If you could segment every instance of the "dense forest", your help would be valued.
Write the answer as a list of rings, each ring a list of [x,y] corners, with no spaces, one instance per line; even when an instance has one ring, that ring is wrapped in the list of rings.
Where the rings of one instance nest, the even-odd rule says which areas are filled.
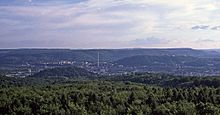
[[[141,84],[117,82],[95,81],[74,81],[76,82],[61,84],[56,84],[44,86],[30,86],[14,87],[0,88],[0,113],[3,114],[60,114],[89,115],[93,114],[102,115],[130,114],[135,115],[145,114],[166,115],[174,114],[177,115],[190,115],[195,114],[204,115],[208,114],[213,115],[218,115],[220,112],[220,88],[203,87],[183,88],[165,88],[153,86],[148,86]]]
[[[200,77],[192,76],[188,77],[184,76],[176,76],[167,74],[155,73],[130,73],[130,74],[115,76],[108,76],[97,78],[100,79],[110,81],[122,81],[126,82],[126,81],[138,83],[142,83],[142,84],[158,86],[165,87],[201,87],[205,86],[210,87],[216,87],[216,88],[220,87],[220,77],[216,76],[210,77]],[[97,79],[96,77],[95,79]]]
[[[106,76],[102,76],[95,74],[91,72],[85,73],[84,74],[81,72],[85,72],[84,69],[78,69],[84,71],[74,71],[78,73],[77,74],[75,73],[76,76],[69,77],[68,74],[66,76],[62,75],[63,73],[61,70],[69,70],[71,68],[64,68],[63,67],[60,71],[55,71],[59,68],[55,68],[53,69],[49,69],[45,70],[46,72],[42,71],[31,76],[24,78],[14,78],[2,76],[0,76],[0,87],[21,86],[26,86],[26,85],[30,86],[41,85],[60,84],[71,83],[77,81],[99,81],[120,82],[128,82],[144,84],[149,86],[168,87],[177,87],[181,88],[196,87],[212,87],[216,88],[220,87],[220,77],[216,76],[210,77],[199,77],[193,76],[195,77],[189,76],[191,77],[181,76],[176,76],[167,74],[157,73],[131,73],[122,75]],[[86,74],[89,76],[85,76]],[[74,73],[69,72],[72,74]]]
[[[11,78],[3,76],[0,77],[0,114],[52,114],[56,115],[61,114],[88,115],[115,115],[119,114],[124,115],[130,114],[131,115],[148,115],[152,114],[157,115],[216,115],[220,115],[220,81],[219,77],[187,77],[175,76],[164,74],[142,73],[131,73],[131,74],[116,76],[99,76],[83,79],[77,79],[80,77],[72,77],[68,79],[64,77],[38,77],[16,78]]]
[[[64,67],[60,68],[62,67],[58,68],[60,67],[56,68],[46,69],[34,74],[34,75],[31,76],[34,77],[61,77],[74,78],[78,77],[85,78],[93,76],[95,76],[95,74],[86,70],[86,69],[75,67]]]

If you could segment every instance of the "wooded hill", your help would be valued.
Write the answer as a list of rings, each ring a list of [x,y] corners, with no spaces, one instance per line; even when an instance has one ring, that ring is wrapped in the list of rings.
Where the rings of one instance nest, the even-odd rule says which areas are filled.
[[[74,78],[87,78],[96,76],[97,75],[93,73],[86,70],[86,69],[75,67],[58,67],[60,68],[56,68],[46,69],[34,74],[35,75],[30,76],[33,77],[59,77]]]

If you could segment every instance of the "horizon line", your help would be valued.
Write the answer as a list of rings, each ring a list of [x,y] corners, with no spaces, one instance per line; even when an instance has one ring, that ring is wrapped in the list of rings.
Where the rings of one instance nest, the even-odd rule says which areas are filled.
[[[184,49],[199,50],[220,50],[220,48],[200,48],[184,47],[138,47],[140,48],[136,47],[130,47],[114,48],[77,48],[61,47],[20,47],[16,48],[0,48],[0,50],[116,50],[131,49],[129,50],[136,49]]]

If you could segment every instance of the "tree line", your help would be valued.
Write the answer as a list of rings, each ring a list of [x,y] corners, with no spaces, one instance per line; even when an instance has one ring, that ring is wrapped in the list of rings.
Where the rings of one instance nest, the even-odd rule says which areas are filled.
[[[208,115],[206,114],[215,115],[219,115],[220,111],[220,88],[206,87],[178,88],[151,86],[147,86],[147,85],[128,82],[119,82],[97,81],[75,81],[74,83],[56,84],[47,85],[43,86],[26,86],[16,87],[18,86],[1,88],[0,91],[0,114],[52,114],[56,115],[61,114],[88,115],[115,115],[119,114],[126,115],[139,115],[143,114],[146,115],[150,114],[159,115]]]

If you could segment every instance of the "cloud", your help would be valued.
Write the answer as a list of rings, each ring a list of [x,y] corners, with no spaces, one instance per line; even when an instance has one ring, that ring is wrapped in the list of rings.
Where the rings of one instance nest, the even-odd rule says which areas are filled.
[[[196,43],[203,43],[216,42],[215,40],[209,39],[199,39],[194,42]]]
[[[129,47],[127,46],[136,47],[141,46],[146,44],[153,47],[165,44],[168,42],[171,47],[177,47],[183,45],[193,43],[188,47],[194,47],[193,41],[201,36],[204,36],[212,40],[220,37],[220,33],[216,31],[212,33],[197,31],[193,30],[216,30],[220,29],[220,26],[211,26],[214,25],[220,25],[219,18],[220,18],[219,5],[220,2],[213,0],[205,0],[201,1],[191,0],[178,0],[178,2],[174,2],[173,0],[140,0],[136,1],[132,0],[46,0],[32,0],[30,3],[29,0],[11,0],[7,1],[0,1],[0,26],[5,28],[0,28],[0,42],[6,41],[10,42],[17,41],[24,41],[28,40],[33,41],[29,44],[36,42],[35,46],[40,45],[39,41],[49,41],[53,40],[58,42],[63,41],[62,45],[52,42],[55,47],[62,47],[64,46],[77,48],[80,47],[104,47],[106,44],[109,47],[116,47],[116,42],[118,47]],[[177,44],[172,41],[184,41],[184,44]],[[18,44],[21,46],[26,46],[27,42],[23,42]],[[143,39],[138,38],[144,38],[147,36],[156,36]],[[17,47],[19,45],[9,44],[13,47]],[[132,41],[132,44],[130,44],[126,42]]]
[[[192,42],[192,45],[193,43],[195,47],[199,48],[203,48],[204,50],[204,48],[208,49],[213,48],[218,48],[220,45],[219,46],[220,41],[217,39],[213,40],[215,39],[209,39],[205,38],[201,39],[203,38],[199,39],[198,39]]]
[[[153,37],[150,37],[142,39],[137,39],[130,41],[131,43],[132,44],[144,46],[144,45],[148,46],[151,45],[149,46],[161,45],[169,43],[169,41],[165,39]]]
[[[210,29],[212,30],[219,30],[220,28],[220,26],[215,26]]]
[[[64,42],[52,40],[19,40],[17,41],[2,41],[0,44],[2,48],[11,48],[7,45],[9,44],[15,47],[21,48],[28,47],[33,47],[31,48],[38,47],[54,47],[54,45],[58,45],[62,47],[62,46],[66,46],[62,43]]]
[[[190,28],[193,30],[219,30],[220,28],[220,26],[215,26],[201,25],[197,25]]]
[[[199,25],[191,27],[191,29],[196,30],[205,30],[209,29],[209,26],[205,25]]]

